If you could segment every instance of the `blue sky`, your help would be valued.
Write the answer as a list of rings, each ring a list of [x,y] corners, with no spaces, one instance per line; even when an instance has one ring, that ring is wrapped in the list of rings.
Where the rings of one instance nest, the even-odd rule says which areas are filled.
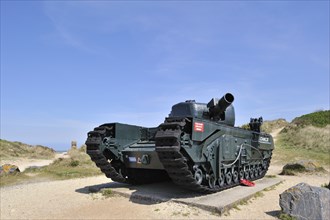
[[[251,117],[263,116],[265,120],[284,118],[290,121],[295,117],[321,109],[329,109],[329,1],[155,1],[5,1],[1,0],[1,139],[46,145],[59,150],[69,149],[71,140],[77,140],[79,145],[84,143],[88,131],[105,122],[120,122],[146,126],[158,126],[168,114],[173,104],[190,99],[206,103],[213,97],[220,97],[228,91],[235,95],[236,125],[247,123]]]

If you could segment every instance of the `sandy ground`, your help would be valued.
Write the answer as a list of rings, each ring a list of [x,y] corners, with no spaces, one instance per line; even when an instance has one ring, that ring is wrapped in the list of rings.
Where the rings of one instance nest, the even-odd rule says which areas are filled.
[[[269,191],[264,191],[262,196],[251,199],[245,204],[231,210],[220,217],[218,214],[176,203],[170,201],[156,204],[146,202],[132,201],[128,198],[117,196],[106,198],[99,193],[89,193],[85,187],[99,184],[108,183],[110,180],[103,176],[69,180],[32,183],[21,185],[0,188],[0,203],[1,212],[0,219],[275,219],[280,210],[279,201],[279,194],[291,187],[301,182],[304,182],[314,186],[319,186],[329,182],[330,178],[329,174],[320,174],[296,176],[280,176],[284,182]],[[283,165],[277,162],[273,162],[270,167],[267,175],[276,175],[281,172]],[[27,164],[22,163],[22,167],[26,166],[37,165],[30,160]],[[42,164],[46,165],[46,161],[36,161],[38,165]]]
[[[275,143],[277,139],[277,137],[280,132],[284,127],[280,127],[282,128],[275,129],[272,133],[270,133],[272,136],[274,140]]]
[[[113,197],[105,199],[99,194],[89,194],[82,189],[86,186],[109,182],[108,178],[101,176],[96,177],[71,180],[36,183],[24,185],[7,187],[0,189],[1,195],[1,219],[138,219],[161,219],[176,218],[180,219],[186,216],[195,216],[199,219],[202,217],[208,219],[216,217],[210,213],[194,208],[190,208],[186,206],[169,202],[157,204],[136,203],[132,202],[127,198],[121,197]]]
[[[88,193],[85,187],[110,182],[105,176],[98,176],[96,177],[61,181],[41,182],[0,188],[1,212],[0,219],[220,219],[216,213],[212,213],[196,208],[171,202],[166,202],[155,204],[143,202],[131,201],[127,198],[118,196],[107,198],[102,197],[100,193]],[[276,215],[280,212],[279,201],[279,194],[294,185],[303,182],[316,186],[329,182],[329,174],[321,175],[287,176],[282,176],[284,182],[272,190],[263,192],[264,196],[252,199],[246,205],[241,205],[222,216],[221,219],[276,219]],[[270,168],[268,175],[277,174],[281,169],[280,165],[275,165]]]

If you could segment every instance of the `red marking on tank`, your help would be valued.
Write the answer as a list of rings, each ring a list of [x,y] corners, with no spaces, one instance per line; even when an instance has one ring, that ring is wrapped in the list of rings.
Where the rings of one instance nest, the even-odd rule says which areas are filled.
[[[204,132],[204,123],[196,122],[194,124],[194,131],[199,132]]]

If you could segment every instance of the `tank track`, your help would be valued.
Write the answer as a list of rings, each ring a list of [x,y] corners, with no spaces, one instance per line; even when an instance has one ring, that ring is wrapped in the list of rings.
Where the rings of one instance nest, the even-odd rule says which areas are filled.
[[[87,146],[87,150],[86,152],[90,157],[97,167],[99,167],[102,172],[106,175],[106,177],[110,178],[114,181],[122,183],[128,183],[128,180],[125,178],[119,173],[115,169],[104,155],[99,149],[99,147],[102,143],[103,139],[105,136],[107,132],[108,127],[103,125],[97,127],[92,131],[88,132],[88,137],[85,143]]]
[[[156,141],[156,151],[160,160],[172,181],[176,184],[184,188],[201,193],[213,193],[221,191],[238,185],[241,183],[232,183],[221,187],[217,185],[213,188],[210,188],[209,186],[198,184],[193,174],[189,168],[187,159],[180,150],[181,146],[181,135],[186,124],[186,119],[184,119],[175,121],[167,120],[159,126],[159,131],[157,132],[155,137]],[[267,167],[265,168],[260,176],[254,178],[250,178],[251,181],[264,177],[268,169],[270,162],[270,157],[267,162]]]

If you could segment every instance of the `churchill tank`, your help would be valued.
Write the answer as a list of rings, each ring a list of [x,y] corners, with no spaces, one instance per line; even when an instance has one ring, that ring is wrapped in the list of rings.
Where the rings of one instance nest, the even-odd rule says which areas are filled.
[[[190,100],[173,105],[169,115],[158,127],[147,127],[118,123],[108,123],[100,125],[88,133],[86,142],[88,155],[107,177],[116,182],[134,184],[141,184],[169,180],[184,188],[203,193],[211,193],[216,192],[239,185],[241,180],[256,180],[264,177],[270,164],[274,144],[272,136],[261,131],[262,118],[250,118],[249,129],[243,129],[235,126],[235,112],[233,104],[234,96],[230,93],[226,93],[221,99],[213,98],[207,103],[200,103]]]

